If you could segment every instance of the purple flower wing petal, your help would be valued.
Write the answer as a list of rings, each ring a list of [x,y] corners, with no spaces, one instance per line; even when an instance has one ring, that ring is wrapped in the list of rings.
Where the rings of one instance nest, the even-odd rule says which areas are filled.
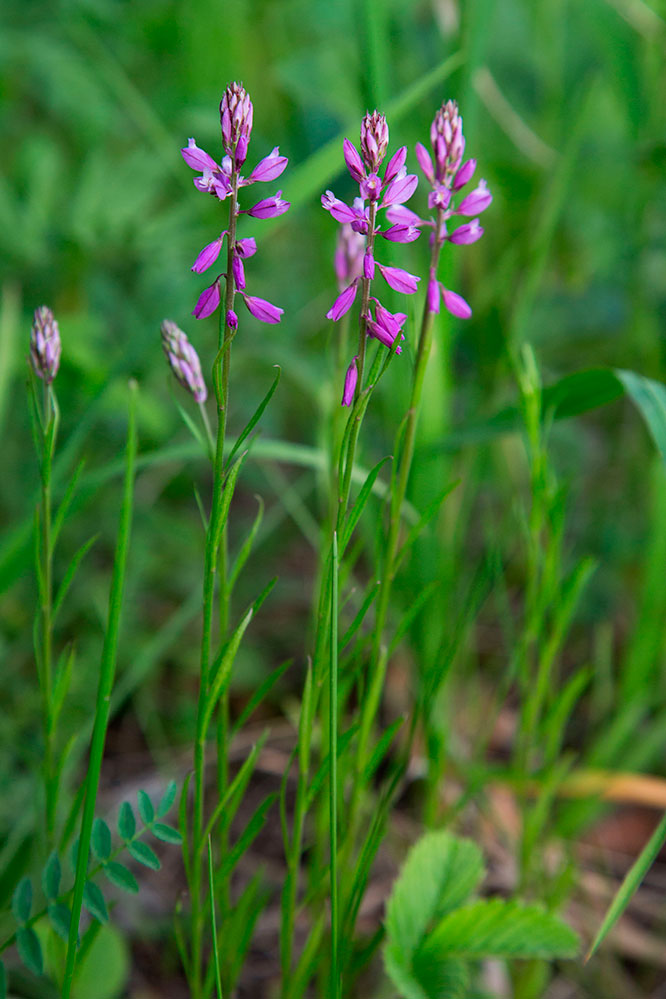
[[[349,311],[355,300],[357,292],[357,282],[355,281],[345,289],[338,297],[331,308],[326,315],[329,319],[336,321]]]
[[[467,302],[459,294],[443,288],[443,294],[444,304],[447,310],[453,315],[462,319],[467,319],[471,317],[472,311]]]
[[[407,294],[411,294],[416,292],[420,278],[400,268],[383,265],[378,265],[380,272],[390,287],[399,292]]]
[[[203,150],[198,147],[194,139],[189,138],[187,147],[181,149],[181,153],[187,165],[193,169],[203,172],[204,170],[217,171],[221,168],[212,157]]]

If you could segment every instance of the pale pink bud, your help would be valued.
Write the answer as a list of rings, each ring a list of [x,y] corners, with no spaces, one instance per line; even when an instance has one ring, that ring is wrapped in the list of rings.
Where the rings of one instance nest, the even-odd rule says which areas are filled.
[[[357,356],[355,356],[349,366],[346,373],[345,378],[341,405],[345,406],[351,406],[354,398],[358,379]]]
[[[372,114],[368,113],[362,119],[360,140],[362,158],[369,172],[375,173],[383,161],[387,150],[389,138],[388,126],[384,115],[379,113],[375,110]]]
[[[34,373],[48,385],[53,381],[58,371],[61,354],[61,342],[58,324],[51,310],[45,306],[41,306],[34,311],[30,342],[30,358]]]
[[[245,290],[245,277],[243,264],[241,258],[238,256],[234,255],[232,262],[232,269],[235,285],[237,290]]]
[[[225,320],[227,328],[234,329],[238,329],[238,319],[237,315],[233,309],[228,309],[226,315]]]
[[[432,184],[434,183],[434,166],[430,155],[426,149],[421,143],[417,143],[415,149],[417,160],[427,180]]]
[[[368,280],[373,280],[375,275],[375,262],[373,254],[370,250],[366,250],[363,263],[363,268],[364,278]]]
[[[253,116],[253,107],[250,98],[242,84],[234,82],[227,87],[220,103],[220,117],[224,150],[230,156],[242,136],[246,140],[245,151],[251,135]]]
[[[362,159],[353,143],[346,138],[343,141],[343,148],[344,158],[349,172],[354,180],[359,183],[364,179],[366,172]]]
[[[189,341],[185,333],[172,321],[164,320],[161,325],[161,332],[162,346],[169,365],[178,382],[189,391],[198,403],[203,403],[207,397],[207,390],[202,374],[199,358],[196,351]]]

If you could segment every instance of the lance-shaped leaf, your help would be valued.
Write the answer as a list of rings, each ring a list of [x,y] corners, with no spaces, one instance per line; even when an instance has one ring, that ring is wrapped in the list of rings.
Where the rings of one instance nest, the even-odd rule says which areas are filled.
[[[255,411],[253,415],[244,428],[233,446],[231,451],[227,460],[227,467],[229,467],[235,455],[254,428],[263,414],[279,383],[281,372],[280,367],[276,365],[277,373],[273,382],[270,388]]]

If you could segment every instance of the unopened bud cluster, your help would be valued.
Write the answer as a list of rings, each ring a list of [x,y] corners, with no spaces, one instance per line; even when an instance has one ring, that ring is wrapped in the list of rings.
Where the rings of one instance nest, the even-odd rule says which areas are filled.
[[[46,305],[35,309],[33,323],[31,328],[30,351],[30,359],[35,374],[49,384],[53,381],[58,371],[61,354],[61,342],[58,324],[51,310]]]
[[[195,349],[190,343],[186,334],[173,322],[165,319],[161,325],[161,332],[162,346],[168,363],[177,380],[194,398],[196,402],[203,403],[207,397],[207,390],[202,374],[199,358]]]

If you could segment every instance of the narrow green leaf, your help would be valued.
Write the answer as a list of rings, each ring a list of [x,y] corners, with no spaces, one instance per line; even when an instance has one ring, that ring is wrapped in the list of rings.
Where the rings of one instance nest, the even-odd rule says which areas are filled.
[[[243,798],[268,734],[267,729],[261,735],[257,742],[253,747],[223,796],[218,802],[208,821],[200,842],[199,853],[203,848],[205,843],[212,832],[221,815],[224,814],[227,827],[233,820],[237,810]]]
[[[91,846],[94,856],[99,860],[103,862],[107,860],[110,855],[112,847],[112,841],[111,832],[106,822],[99,817],[94,820],[91,836]]]
[[[112,861],[104,865],[103,872],[110,882],[127,892],[136,894],[139,890],[139,886],[133,873],[124,865],[118,862]]]
[[[310,810],[317,796],[328,778],[330,767],[330,751],[324,758],[313,777],[309,785],[307,793],[307,800],[306,810]],[[351,741],[358,731],[359,727],[358,723],[355,723],[344,732],[339,734],[337,741],[337,757],[338,761],[343,757]]]
[[[164,817],[170,810],[174,804],[177,793],[177,784],[175,780],[171,780],[168,785],[158,805],[156,813],[159,818]]]
[[[43,970],[43,958],[41,946],[38,938],[33,928],[21,927],[17,930],[16,939],[17,949],[20,958],[22,962],[29,971],[38,976],[42,974]]]
[[[660,383],[631,371],[616,369],[615,374],[638,409],[646,424],[654,443],[661,455],[666,462],[666,386]]]
[[[379,592],[379,583],[374,580],[367,586],[369,587],[362,603],[353,620],[343,635],[340,642],[340,652],[342,652],[349,644],[361,625],[371,605]]]
[[[347,516],[341,538],[340,547],[340,557],[344,553],[365,506],[373,490],[374,484],[381,469],[386,462],[392,460],[392,456],[386,456],[375,465],[368,474],[357,498]]]
[[[0,999],[7,999],[7,981],[5,968],[4,963],[0,959]]]
[[[409,608],[402,617],[389,646],[388,655],[390,657],[398,646],[418,615],[419,615],[440,585],[438,580],[434,580],[423,588],[415,597]]]
[[[70,480],[53,522],[51,543],[53,548],[55,548],[59,534],[71,506],[82,473],[85,465],[85,459],[81,459],[78,464]]]
[[[132,840],[136,832],[136,822],[131,804],[126,801],[121,804],[118,821],[118,832],[122,839],[127,841]]]
[[[281,368],[276,364],[277,372],[273,383],[265,396],[244,428],[233,446],[226,463],[227,467],[229,467],[235,455],[256,425],[263,414],[279,383],[281,374]]]
[[[48,915],[52,926],[56,933],[64,940],[68,941],[71,918],[71,911],[66,905],[59,903],[54,903],[48,906]]]
[[[363,773],[363,781],[365,785],[371,780],[375,772],[386,756],[396,734],[405,721],[404,716],[395,720],[389,727],[384,730],[373,751]]]
[[[127,844],[128,851],[133,858],[140,863],[154,870],[159,870],[161,867],[161,862],[155,853],[149,845],[141,841],[134,841]]]
[[[33,890],[31,881],[28,876],[23,876],[16,885],[12,897],[12,911],[16,921],[20,924],[25,923],[29,920],[32,906]]]
[[[428,979],[419,974],[419,968],[430,967],[440,959],[460,958],[473,959],[483,957],[520,958],[572,958],[578,953],[579,943],[576,933],[559,918],[534,905],[524,905],[516,901],[494,898],[474,902],[449,912],[426,937],[414,958],[415,972],[422,982]]]
[[[137,794],[139,815],[144,824],[148,826],[152,823],[155,817],[155,811],[151,799],[145,790],[139,790]]]
[[[75,576],[81,562],[85,556],[97,539],[98,535],[94,535],[79,548],[74,555],[71,560],[61,583],[54,598],[52,616],[54,621],[62,605]]]
[[[218,934],[216,921],[215,902],[216,895],[214,886],[213,863],[213,859],[210,835],[207,840],[208,858],[208,884],[211,912],[212,934],[213,949],[215,976],[217,999],[223,999],[218,941]]]
[[[178,830],[164,823],[156,822],[151,827],[151,831],[156,838],[164,842],[172,844],[182,844],[182,836]]]
[[[264,505],[263,499],[259,496],[256,496],[259,506],[259,508],[251,529],[238,554],[233,564],[229,574],[228,587],[229,592],[232,592],[235,584],[251,552],[255,540],[263,519]]]
[[[98,885],[91,881],[87,881],[84,887],[83,900],[83,904],[93,917],[101,923],[107,923],[109,918],[105,900],[102,892]]]
[[[59,893],[61,877],[61,865],[57,854],[54,850],[50,855],[44,867],[42,874],[42,886],[44,894],[49,901],[56,899]]]
[[[252,696],[234,724],[231,731],[231,739],[241,729],[259,705],[290,666],[293,665],[293,660],[290,659],[281,664],[268,675],[261,683]]]
[[[260,804],[252,815],[245,828],[231,850],[223,857],[218,870],[219,876],[224,877],[228,876],[249,847],[264,825],[267,813],[277,797],[277,793],[272,793]]]
[[[59,657],[55,677],[52,702],[52,723],[55,728],[58,720],[70,685],[75,657],[75,649],[73,644],[63,650]],[[70,740],[72,745],[76,737],[74,734]]]
[[[658,854],[666,840],[666,814],[661,821],[636,861],[629,870],[613,900],[586,956],[586,961],[591,957],[623,913]]]

